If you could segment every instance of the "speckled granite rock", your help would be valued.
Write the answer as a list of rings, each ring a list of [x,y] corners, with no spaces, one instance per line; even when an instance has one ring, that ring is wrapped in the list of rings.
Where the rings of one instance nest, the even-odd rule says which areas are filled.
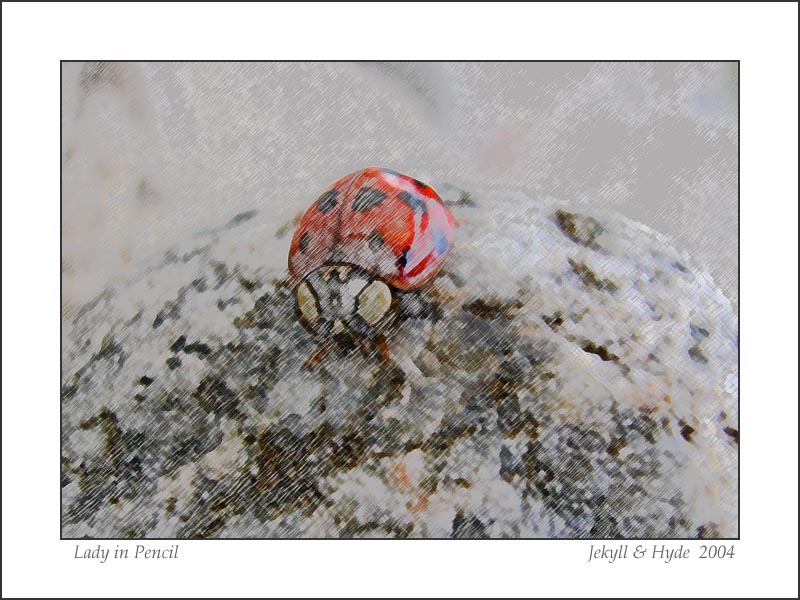
[[[240,214],[224,227],[204,232],[161,257],[124,288],[109,290],[63,321],[62,458],[63,535],[69,537],[652,537],[737,536],[738,504],[737,324],[729,303],[708,278],[653,231],[621,219],[580,215],[512,193],[473,192],[472,199],[452,206],[460,225],[455,249],[434,284],[412,298],[423,310],[399,323],[390,340],[391,365],[356,354],[329,357],[312,373],[301,366],[316,345],[295,319],[292,292],[283,285],[290,228],[262,221],[257,211]]]

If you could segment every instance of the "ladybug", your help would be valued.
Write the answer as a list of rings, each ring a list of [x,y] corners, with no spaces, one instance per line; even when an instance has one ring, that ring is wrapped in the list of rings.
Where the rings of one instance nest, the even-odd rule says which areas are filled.
[[[397,312],[398,296],[404,292],[418,288],[433,278],[442,265],[452,245],[455,222],[453,216],[432,187],[414,178],[385,168],[371,167],[349,174],[332,184],[303,214],[291,242],[289,257],[289,272],[295,291],[297,314],[302,324],[322,340],[321,346],[307,361],[308,366],[318,363],[331,348],[337,346],[346,352],[371,340],[376,343],[383,358],[389,360],[383,334]]]

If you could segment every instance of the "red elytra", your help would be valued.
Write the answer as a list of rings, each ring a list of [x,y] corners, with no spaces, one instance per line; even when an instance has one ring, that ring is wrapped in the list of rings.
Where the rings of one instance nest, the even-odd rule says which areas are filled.
[[[337,181],[310,206],[301,219],[290,246],[289,268],[294,284],[298,283],[311,272],[327,264],[352,264],[376,275],[397,289],[406,290],[418,287],[432,278],[439,269],[452,245],[455,222],[450,212],[432,187],[409,176],[385,168],[371,167],[350,174]]]

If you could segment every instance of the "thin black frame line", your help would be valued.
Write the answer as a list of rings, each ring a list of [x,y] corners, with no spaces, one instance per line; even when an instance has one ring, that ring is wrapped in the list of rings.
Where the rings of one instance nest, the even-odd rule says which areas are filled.
[[[741,335],[740,319],[741,311],[741,210],[740,206],[741,200],[741,132],[740,128],[741,118],[741,61],[737,61],[736,65],[737,91],[737,201],[737,312],[736,316],[737,328],[737,431],[741,433],[741,374],[740,357]],[[741,539],[741,435],[737,441],[737,534]]]
[[[554,537],[530,538],[517,537],[458,538],[440,537],[409,537],[405,538],[383,537],[295,537],[266,537],[262,538],[250,537],[224,537],[146,538],[61,537],[59,541],[76,541],[129,542],[129,543],[159,541],[177,542],[212,541],[328,541],[380,541],[384,540],[397,541],[489,541],[497,540],[504,541],[568,541],[624,543],[637,541],[646,542],[691,542],[712,545],[722,542],[729,542],[740,541],[741,537],[731,538],[687,538],[683,537],[659,538],[609,538],[577,537],[564,538]]]
[[[63,67],[64,61],[61,61],[59,68],[59,171],[60,178],[59,183],[59,263],[58,267],[59,283],[59,321],[58,325],[59,331],[59,393],[59,455],[58,459],[59,469],[58,475],[59,493],[59,511],[60,539],[63,540],[64,520],[64,494],[62,480],[64,473],[63,459],[64,437],[64,420],[63,416],[64,402],[63,393],[64,371],[63,356],[64,352],[63,333],[63,305],[64,299],[63,290],[64,281],[62,267],[64,250],[63,245],[63,163],[64,159],[63,138],[63,92],[64,88],[63,81]]]
[[[271,63],[278,62],[301,63],[305,62],[330,63],[344,62],[363,63],[397,62],[410,63],[443,62],[468,63],[634,63],[683,63],[728,62],[736,64],[737,90],[737,309],[737,377],[739,384],[737,391],[738,428],[741,432],[741,362],[740,358],[741,269],[741,60],[571,60],[515,60],[502,61],[434,60],[400,61],[346,61],[326,60],[322,61],[300,60],[279,61],[275,60],[222,60],[210,61],[194,60],[186,61],[176,60],[104,61],[100,62],[191,63]],[[59,369],[60,373],[59,388],[59,470],[58,474],[59,492],[59,541],[91,540],[104,541],[167,541],[228,540],[232,541],[347,540],[400,540],[404,539],[439,540],[460,539],[439,537],[411,538],[368,537],[362,538],[305,537],[265,538],[218,537],[200,538],[135,538],[63,537],[64,524],[63,495],[61,487],[61,478],[63,474],[61,450],[63,446],[63,329],[61,325],[61,304],[63,300],[63,278],[60,266],[58,270],[60,295],[59,312],[59,336],[60,346]],[[63,64],[75,62],[98,62],[67,59],[61,59],[59,71],[59,189],[59,220],[60,224],[59,239],[60,248],[59,259],[63,259]],[[472,540],[573,541],[698,541],[704,538],[583,538],[579,537],[545,538],[467,538]],[[741,441],[741,437],[737,445],[737,537],[713,538],[709,541],[741,541]]]
[[[152,63],[178,63],[191,64],[214,63],[220,64],[255,63],[314,63],[323,64],[327,63],[374,64],[393,63],[397,64],[438,63],[468,64],[539,63],[557,64],[562,63],[601,63],[624,64],[672,63],[679,64],[726,63],[739,63],[740,59],[716,59],[690,60],[668,59],[638,60],[615,59],[601,60],[579,59],[557,60],[522,60],[518,59],[506,60],[456,60],[440,59],[408,60],[388,59],[384,60],[330,59],[276,59],[212,60],[195,59],[189,60],[177,59],[61,59],[60,63],[109,62]]]

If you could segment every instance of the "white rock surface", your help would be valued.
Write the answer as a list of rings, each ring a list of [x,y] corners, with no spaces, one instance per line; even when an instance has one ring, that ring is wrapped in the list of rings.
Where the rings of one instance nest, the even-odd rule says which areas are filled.
[[[444,271],[418,295],[427,315],[401,321],[389,340],[391,365],[357,355],[331,355],[312,373],[301,366],[316,344],[295,319],[291,291],[283,287],[290,232],[254,209],[161,255],[126,284],[109,288],[63,323],[63,535],[69,537],[285,537],[289,536],[536,537],[681,537],[738,535],[738,330],[731,306],[707,275],[650,229],[624,219],[583,215],[515,193],[473,189],[473,205],[452,206],[461,227]]]

